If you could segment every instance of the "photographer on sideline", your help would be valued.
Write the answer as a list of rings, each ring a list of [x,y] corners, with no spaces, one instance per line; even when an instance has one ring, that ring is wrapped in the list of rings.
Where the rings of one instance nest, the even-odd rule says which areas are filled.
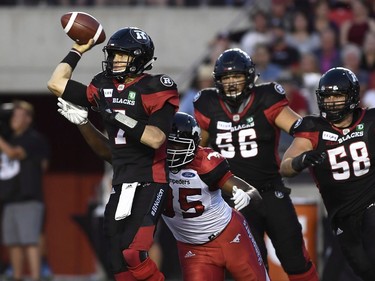
[[[27,260],[31,278],[34,281],[40,280],[41,255],[39,246],[43,223],[44,215],[44,203],[42,185],[42,176],[48,165],[49,151],[49,147],[46,140],[42,135],[32,128],[34,109],[32,105],[25,101],[15,101],[9,123],[9,127],[11,131],[10,135],[5,137],[2,129],[0,132],[0,199],[3,205],[2,224],[1,226],[3,243],[9,252],[10,261],[13,271],[13,281],[22,280],[24,269],[23,265],[25,260]]]

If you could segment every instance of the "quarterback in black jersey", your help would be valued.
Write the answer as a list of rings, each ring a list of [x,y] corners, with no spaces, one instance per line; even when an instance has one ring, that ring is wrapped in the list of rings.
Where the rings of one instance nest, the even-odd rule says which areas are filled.
[[[103,72],[96,75],[88,86],[71,79],[72,74],[83,53],[95,46],[93,38],[85,45],[74,44],[72,49],[56,68],[48,83],[49,90],[57,96],[84,107],[93,107],[102,115],[108,136],[114,173],[112,182],[113,190],[105,211],[104,227],[108,242],[108,252],[115,281],[136,280],[164,280],[163,274],[157,269],[156,265],[148,256],[148,251],[152,244],[156,224],[164,208],[168,184],[168,171],[166,149],[166,142],[179,101],[177,87],[173,80],[167,75],[147,75],[145,71],[150,70],[155,59],[153,42],[147,33],[137,27],[125,27],[114,33],[103,50],[107,59],[103,62]]]
[[[289,195],[290,190],[284,186],[279,170],[280,159],[278,153],[280,130],[289,132],[300,116],[290,109],[282,86],[276,83],[270,83],[255,85],[255,67],[250,57],[240,49],[230,49],[223,52],[218,58],[214,67],[215,88],[208,88],[200,91],[194,101],[195,116],[202,130],[201,146],[210,146],[224,156],[228,161],[233,172],[259,190],[263,198],[263,205],[260,210],[247,208],[242,211],[248,221],[262,254],[263,260],[267,262],[267,252],[264,240],[265,231],[271,240],[284,270],[288,274],[289,280],[318,280],[316,269],[310,258],[305,246],[300,225],[293,205]]]
[[[358,107],[360,100],[360,88],[358,80],[353,72],[345,68],[339,67],[328,70],[321,78],[316,93],[321,116],[307,116],[295,129],[295,139],[284,155],[281,165],[281,174],[290,177],[295,175],[308,167],[320,192],[335,234],[344,255],[356,274],[366,281],[375,280],[375,147],[375,109],[363,109]]]

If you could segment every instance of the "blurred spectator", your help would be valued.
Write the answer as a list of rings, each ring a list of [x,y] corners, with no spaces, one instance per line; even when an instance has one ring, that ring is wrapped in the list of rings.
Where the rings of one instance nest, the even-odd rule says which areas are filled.
[[[215,62],[217,57],[224,51],[230,48],[231,48],[232,42],[229,37],[228,34],[224,33],[219,33],[210,43],[208,47],[208,54],[203,63],[208,64],[214,65]]]
[[[374,89],[375,87],[375,33],[373,32],[368,32],[366,35],[363,47],[362,57],[361,59],[360,68],[367,71],[369,74],[369,86],[368,84],[369,89]]]
[[[375,71],[375,32],[367,32],[365,38],[363,45],[363,50],[360,67],[365,70],[371,72]]]
[[[282,72],[277,82],[282,85],[286,93],[286,96],[289,102],[289,107],[295,111],[298,115],[305,116],[308,112],[308,106],[307,101],[300,91],[297,83],[295,79],[290,71],[287,70]],[[282,130],[280,133],[280,139],[279,141],[278,152],[281,158],[283,154],[284,154],[286,150],[290,145],[294,138]]]
[[[209,88],[214,86],[213,76],[212,75],[214,66],[210,64],[203,64],[198,67],[195,76],[193,80],[189,89],[187,89],[181,98],[180,101],[179,111],[187,113],[194,116],[194,111],[193,102],[194,98],[199,91],[205,88]]]
[[[341,65],[340,49],[338,43],[337,33],[333,29],[329,28],[324,30],[320,33],[321,43],[321,47],[317,49],[313,52],[316,56],[319,63],[319,68],[321,73],[325,73],[327,71],[331,68],[336,67]]]
[[[360,86],[360,96],[362,97],[365,91],[367,91],[368,87],[369,79],[369,74],[367,71],[360,68],[360,64],[362,55],[362,51],[361,50],[357,45],[353,44],[348,44],[342,48],[342,54],[341,52],[343,68],[344,67],[349,69],[357,76]]]
[[[368,7],[360,0],[351,0],[351,4],[353,15],[352,19],[346,21],[341,25],[340,30],[340,42],[341,46],[345,46],[347,44],[352,43],[357,45],[362,46],[367,32],[370,31],[375,32],[375,20],[371,18],[370,19]]]
[[[289,102],[289,104],[290,108],[300,115],[303,116],[307,115],[309,113],[308,104],[306,99],[301,92],[299,88],[299,86],[292,74],[288,71],[283,71],[285,72],[282,72],[277,82],[282,85],[286,93],[286,96]]]
[[[375,89],[367,89],[369,90],[365,91],[361,100],[361,106],[369,108],[374,108],[375,106]]]
[[[272,82],[278,80],[279,76],[282,72],[282,68],[277,65],[270,62],[270,52],[268,46],[269,45],[261,44],[256,44],[254,50],[252,57],[256,66],[256,70],[259,74],[260,75],[258,80],[257,81],[258,83],[267,82]]]
[[[293,18],[293,14],[291,10],[288,8],[290,8],[288,0],[271,0],[270,12],[269,17],[269,22],[271,26],[277,25],[282,26],[287,30],[285,31],[290,31],[291,29],[291,21]]]
[[[292,27],[291,32],[287,33],[286,40],[287,44],[294,47],[298,50],[300,54],[307,53],[311,52],[319,47],[320,47],[320,38],[318,34],[312,30],[312,27],[308,19],[307,15],[299,11],[296,11],[292,23]]]
[[[313,25],[314,30],[319,33],[328,28],[330,28],[338,32],[338,27],[336,23],[329,18],[330,9],[329,4],[326,0],[320,0],[315,3],[314,9],[314,13],[312,17]]]
[[[286,29],[282,21],[277,22],[273,21],[271,29],[271,33],[272,37],[270,45],[271,62],[283,68],[290,68],[298,66],[300,55],[299,51],[294,47],[289,45],[286,40]]]
[[[45,138],[32,128],[34,111],[33,106],[29,103],[25,101],[15,101],[14,107],[10,121],[10,126],[12,133],[9,138],[0,137],[0,150],[1,154],[0,179],[1,200],[3,201],[4,205],[2,220],[2,234],[3,244],[8,248],[12,272],[12,276],[13,280],[22,280],[24,273],[24,262],[27,261],[31,279],[34,281],[40,280],[41,266],[41,257],[40,246],[44,215],[44,199],[42,183],[42,176],[48,165],[49,151],[49,146]]]
[[[291,7],[293,7],[293,9],[291,9],[295,12],[298,11],[304,13],[304,14],[312,16],[312,13],[311,13],[314,8],[315,3],[316,5],[317,0],[288,0],[290,8]],[[311,21],[311,18],[309,18],[309,21]]]
[[[259,11],[255,11],[252,17],[253,23],[253,27],[247,32],[243,36],[240,42],[240,48],[248,54],[248,55],[253,56],[254,48],[256,44],[263,43],[269,43],[271,38],[269,33],[268,22],[268,18],[266,13],[262,11],[258,10]]]
[[[301,92],[306,99],[308,104],[308,110],[309,114],[319,114],[319,110],[317,104],[316,96],[315,91],[317,89],[319,80],[321,78],[321,74],[319,70],[319,64],[317,59],[315,55],[311,53],[307,53],[302,55],[300,64],[299,73],[299,79],[301,83],[300,88],[301,86]]]
[[[331,1],[332,4],[331,7],[329,15],[330,20],[332,21],[340,28],[342,24],[346,21],[351,19],[352,18],[352,14],[351,7],[348,2],[349,1],[340,0],[336,0],[338,1]]]

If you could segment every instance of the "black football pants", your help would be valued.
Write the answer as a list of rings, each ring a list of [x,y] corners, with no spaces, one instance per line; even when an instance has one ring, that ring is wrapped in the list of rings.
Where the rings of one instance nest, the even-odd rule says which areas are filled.
[[[148,183],[144,183],[138,186],[135,194],[131,211],[131,215],[121,220],[115,220],[115,214],[121,192],[121,186],[114,186],[115,193],[112,193],[106,207],[104,218],[104,234],[106,239],[108,252],[107,252],[110,263],[111,271],[114,273],[118,273],[127,269],[124,259],[122,251],[130,246],[140,227],[156,226],[163,210],[166,200],[168,184]],[[142,250],[148,250],[147,248],[150,241],[144,241],[145,245]]]
[[[362,213],[334,221],[334,231],[344,255],[355,273],[366,281],[375,281],[375,206],[373,206],[368,208]]]

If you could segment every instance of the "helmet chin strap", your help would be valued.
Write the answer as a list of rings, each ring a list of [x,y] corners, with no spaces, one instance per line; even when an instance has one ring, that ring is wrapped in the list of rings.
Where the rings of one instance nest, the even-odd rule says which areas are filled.
[[[139,74],[143,72],[145,70],[156,61],[157,57],[153,57],[150,61],[145,64],[143,68],[138,71],[137,74]]]

